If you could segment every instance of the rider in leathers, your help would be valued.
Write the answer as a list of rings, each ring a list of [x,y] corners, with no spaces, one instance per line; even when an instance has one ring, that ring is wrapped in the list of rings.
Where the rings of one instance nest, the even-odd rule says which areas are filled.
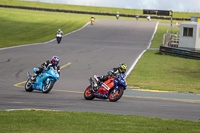
[[[111,76],[115,78],[118,78],[116,77],[120,74],[123,74],[125,78],[125,74],[127,67],[128,66],[124,63],[120,63],[118,67],[116,68],[114,68],[108,72],[108,75],[106,75],[99,77],[99,78],[100,82],[98,83],[93,85],[95,86],[93,87],[97,87],[97,84],[101,84],[99,83],[101,82],[103,82],[107,80],[109,76]]]
[[[59,34],[63,35],[63,33],[61,29],[58,29],[57,33],[55,34]]]
[[[31,79],[34,83],[36,81],[36,77],[44,70],[49,70],[50,67],[53,67],[56,71],[57,69],[57,71],[60,76],[60,66],[58,66],[60,60],[58,56],[53,56],[51,61],[49,60],[48,60],[40,65],[42,66],[40,67],[38,67],[36,73],[34,73],[34,74],[31,78]]]

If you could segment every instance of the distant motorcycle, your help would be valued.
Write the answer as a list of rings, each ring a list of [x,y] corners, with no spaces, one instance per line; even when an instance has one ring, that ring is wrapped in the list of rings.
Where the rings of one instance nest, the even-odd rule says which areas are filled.
[[[61,34],[56,34],[57,42],[59,44],[61,42],[62,36]]]
[[[93,25],[95,20],[94,18],[91,18],[91,25]]]
[[[50,67],[49,70],[43,70],[36,78],[36,82],[34,83],[32,83],[31,77],[32,77],[30,72],[27,73],[28,79],[25,85],[25,90],[28,92],[32,92],[34,90],[39,90],[43,92],[43,93],[47,93],[50,92],[53,87],[53,86],[58,79],[59,79],[59,75],[57,71],[58,70],[56,70],[52,67]],[[37,68],[34,68],[34,72],[36,72]]]
[[[119,14],[116,14],[116,18],[118,21],[119,17]]]
[[[94,75],[94,79],[93,80],[91,76],[89,80],[90,82],[90,84],[86,89],[84,93],[84,98],[87,100],[93,100],[95,98],[105,99],[109,99],[109,101],[114,102],[118,101],[122,96],[124,91],[126,88],[127,84],[122,74],[120,74],[116,77],[118,78],[110,76],[106,81],[101,83],[95,88],[94,84],[98,82],[99,82],[99,80],[98,76]],[[117,83],[117,86],[114,86],[115,83]]]

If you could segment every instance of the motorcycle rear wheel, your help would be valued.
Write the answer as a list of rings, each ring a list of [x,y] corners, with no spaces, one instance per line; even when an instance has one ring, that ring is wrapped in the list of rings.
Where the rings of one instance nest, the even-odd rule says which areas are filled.
[[[31,81],[29,78],[25,84],[25,90],[28,92],[32,92],[33,90],[32,86]]]
[[[115,102],[119,100],[122,96],[124,91],[124,89],[120,88],[117,90],[116,91],[114,94],[114,89],[112,89],[109,95],[109,101],[111,102]]]
[[[53,79],[52,81],[51,79],[48,84],[44,84],[42,88],[42,92],[45,93],[46,93],[50,92],[53,87],[54,83]],[[46,81],[46,80],[45,79],[45,81]]]
[[[93,89],[92,91],[89,90],[93,87],[91,85],[87,87],[84,93],[84,98],[87,100],[93,100],[95,98]]]

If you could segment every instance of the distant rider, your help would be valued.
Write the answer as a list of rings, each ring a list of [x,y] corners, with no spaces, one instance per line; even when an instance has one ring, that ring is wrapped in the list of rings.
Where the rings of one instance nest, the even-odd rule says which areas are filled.
[[[61,29],[58,29],[57,33],[55,34],[59,34],[63,35],[63,33]]]
[[[139,20],[139,14],[136,14],[136,20]]]
[[[120,15],[119,16],[119,12],[117,12],[116,17],[117,21],[118,20]]]
[[[38,67],[36,73],[34,73],[34,74],[31,78],[31,79],[34,83],[36,81],[36,77],[44,70],[49,70],[50,67],[53,67],[56,71],[57,69],[57,71],[60,76],[60,66],[58,66],[60,60],[58,56],[53,56],[51,60],[52,61],[48,60],[42,64],[41,63],[41,67]]]
[[[95,17],[93,15],[90,19],[91,23],[91,25],[93,25],[95,20]]]
[[[109,71],[107,75],[101,76],[99,78],[100,82],[105,82],[107,80],[109,76],[111,76],[115,78],[117,78],[119,74],[123,74],[123,77],[125,77],[125,73],[127,69],[127,65],[124,63],[120,63],[117,68],[113,68],[113,69]],[[97,84],[101,84],[99,83],[95,84],[94,83],[94,87],[97,87]]]
[[[95,17],[93,16],[91,16],[91,20],[94,19],[95,21]]]
[[[149,14],[147,17],[148,22],[149,21],[151,21],[151,18]]]

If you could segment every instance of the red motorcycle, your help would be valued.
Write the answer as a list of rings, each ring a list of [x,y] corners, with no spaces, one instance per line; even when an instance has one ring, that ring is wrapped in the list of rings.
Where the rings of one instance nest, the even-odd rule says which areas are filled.
[[[93,100],[95,98],[105,99],[109,99],[109,101],[114,102],[118,101],[122,96],[124,91],[126,88],[127,84],[125,80],[123,75],[121,74],[120,74],[116,77],[109,76],[107,80],[104,82],[100,82],[100,77],[99,77],[95,75],[93,80],[90,76],[89,82],[90,80],[90,84],[86,89],[84,93],[84,98],[87,100]]]

